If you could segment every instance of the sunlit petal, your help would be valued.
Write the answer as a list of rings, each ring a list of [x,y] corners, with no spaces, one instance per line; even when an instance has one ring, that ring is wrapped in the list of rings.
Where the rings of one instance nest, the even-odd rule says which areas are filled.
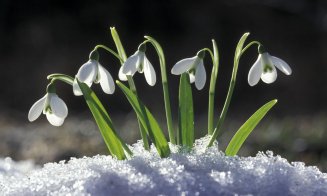
[[[89,60],[89,61],[82,65],[78,71],[77,75],[76,76],[79,80],[80,81],[85,83],[89,86],[95,81],[98,71],[97,69],[98,65],[97,67],[98,62],[94,60]]]
[[[262,68],[261,59],[261,55],[259,55],[256,61],[252,66],[249,72],[248,77],[248,82],[250,86],[252,86],[256,85],[259,81],[262,74]]]
[[[56,126],[61,126],[63,123],[65,119],[66,118],[59,117],[53,113],[47,112],[46,111],[46,116],[51,125]]]
[[[156,74],[154,69],[152,65],[149,60],[148,60],[146,56],[144,56],[143,64],[144,74],[147,82],[150,86],[154,86],[156,82]]]
[[[100,84],[104,92],[108,94],[113,94],[115,90],[115,86],[114,81],[110,73],[104,68],[99,63],[98,68],[99,72]]]
[[[292,71],[290,67],[286,62],[281,59],[274,56],[271,56],[271,60],[276,67],[285,74],[287,75],[291,75]]]
[[[140,63],[140,51],[137,51],[136,53],[131,56],[126,60],[122,66],[122,73],[128,75],[134,75],[134,74],[137,70]]]
[[[31,122],[37,119],[41,114],[44,108],[44,106],[47,95],[46,95],[33,104],[29,111],[28,116],[29,121],[31,121]]]
[[[190,81],[191,84],[195,82],[195,75],[193,73],[189,73],[189,77]]]
[[[75,77],[73,84],[73,92],[75,96],[79,96],[83,95],[83,94],[77,82],[76,78]]]
[[[196,59],[197,59],[197,56],[195,56],[195,57],[183,59],[176,63],[173,67],[171,71],[171,73],[175,75],[179,75],[183,73],[184,73],[190,69],[191,69],[194,64]]]
[[[121,68],[120,67],[118,75],[120,80],[123,81],[127,81],[128,80],[126,75],[124,73],[123,75],[122,69],[122,65]]]
[[[274,82],[276,80],[277,76],[277,72],[275,66],[270,67],[272,68],[272,70],[264,72],[264,70],[261,76],[262,81],[269,84]]]
[[[54,93],[49,93],[50,103],[51,111],[58,117],[62,118],[66,118],[68,114],[68,110],[66,105],[65,102]]]
[[[195,85],[198,90],[204,89],[203,88],[206,82],[206,72],[204,67],[203,60],[200,60],[199,64],[197,66],[195,73]]]

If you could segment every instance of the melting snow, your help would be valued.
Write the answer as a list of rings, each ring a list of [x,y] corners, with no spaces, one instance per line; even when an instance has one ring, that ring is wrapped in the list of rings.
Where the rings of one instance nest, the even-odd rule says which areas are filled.
[[[93,157],[73,158],[67,162],[51,163],[45,164],[42,168],[36,167],[31,161],[19,162],[14,162],[10,158],[0,159],[0,195],[129,195],[274,195],[327,195],[327,173],[321,173],[317,167],[306,167],[302,162],[290,163],[285,159],[275,155],[271,152],[264,153],[260,152],[254,157],[227,157],[220,151],[216,145],[204,151],[205,138],[197,140],[195,149],[190,153],[171,145],[172,153],[169,158],[163,159],[159,158],[154,148],[149,152],[143,150],[141,142],[135,144],[131,147],[135,155],[131,160],[118,161],[110,156],[98,155]]]

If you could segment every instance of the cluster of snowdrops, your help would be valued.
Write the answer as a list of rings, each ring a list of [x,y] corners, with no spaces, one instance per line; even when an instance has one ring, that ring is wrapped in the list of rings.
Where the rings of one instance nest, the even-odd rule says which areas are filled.
[[[212,62],[208,102],[208,133],[210,140],[206,146],[211,147],[223,130],[221,129],[227,113],[233,93],[240,59],[247,49],[253,46],[258,46],[258,57],[248,73],[248,84],[254,87],[261,80],[266,83],[273,83],[277,77],[276,67],[286,75],[290,75],[292,71],[289,65],[279,58],[270,55],[259,41],[252,41],[245,45],[249,33],[243,34],[236,47],[232,74],[227,95],[221,112],[215,121],[214,107],[216,84],[219,66],[219,54],[216,42],[212,39],[212,49],[204,48],[198,51],[194,57],[182,59],[172,67],[171,74],[180,75],[178,106],[178,129],[174,129],[172,117],[166,66],[164,53],[159,43],[153,38],[149,36],[144,36],[145,40],[140,44],[136,52],[127,58],[121,41],[115,28],[110,28],[112,37],[116,47],[116,51],[104,45],[97,45],[90,53],[89,60],[80,67],[75,77],[57,73],[48,76],[49,83],[46,90],[46,95],[36,102],[31,108],[28,115],[29,121],[35,121],[43,112],[51,124],[55,126],[61,126],[68,114],[68,110],[66,104],[56,93],[55,85],[57,81],[64,82],[72,86],[74,95],[83,96],[92,113],[110,153],[119,160],[130,158],[134,154],[119,135],[108,113],[96,95],[90,88],[93,83],[100,84],[104,93],[113,94],[117,85],[123,92],[136,114],[144,148],[149,151],[151,143],[155,146],[160,157],[168,157],[170,153],[168,142],[161,127],[150,111],[139,98],[133,78],[136,72],[144,74],[146,81],[150,86],[155,86],[157,79],[155,69],[146,56],[146,51],[149,46],[153,47],[157,53],[159,59],[167,126],[170,144],[176,144],[191,150],[195,142],[194,133],[194,117],[193,100],[191,84],[194,83],[197,90],[202,90],[207,82],[206,66],[204,66],[204,58],[209,57]],[[226,155],[235,155],[251,132],[271,108],[276,104],[278,100],[272,100],[262,106],[240,127],[231,140],[225,151]],[[98,50],[102,49],[115,56],[121,65],[116,83],[108,70],[100,64]],[[119,81],[128,81],[126,85]]]

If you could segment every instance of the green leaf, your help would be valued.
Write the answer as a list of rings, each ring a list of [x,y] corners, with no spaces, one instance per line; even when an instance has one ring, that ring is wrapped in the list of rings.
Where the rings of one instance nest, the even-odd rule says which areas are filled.
[[[118,51],[119,56],[121,57],[123,61],[126,61],[127,57],[124,49],[121,42],[119,37],[118,32],[117,32],[115,27],[112,27],[110,28],[112,37],[115,43],[116,47]],[[121,62],[122,64],[125,62]]]
[[[128,148],[127,146],[116,133],[112,122],[108,114],[94,92],[85,84],[78,81],[77,81],[87,103],[100,130],[102,136],[111,154],[117,158],[117,159],[122,160],[126,158],[124,151],[124,150],[131,155],[132,155],[132,153]]]
[[[186,146],[192,148],[194,141],[194,117],[193,104],[192,91],[189,79],[189,75],[187,73],[183,73],[180,78],[179,95],[179,142],[181,145]]]
[[[242,145],[249,135],[257,125],[267,113],[277,102],[277,100],[276,99],[269,102],[264,105],[253,114],[239,129],[233,137],[229,143],[226,149],[225,154],[228,156],[233,156],[237,154]]]
[[[235,55],[236,58],[240,56],[241,54],[241,52],[243,48],[243,46],[247,38],[250,34],[251,33],[246,32],[248,33],[244,33],[242,37],[240,39],[238,43],[236,48]]]
[[[117,84],[126,96],[128,100],[133,108],[142,124],[150,138],[154,144],[161,158],[162,157],[168,157],[170,153],[170,149],[169,148],[168,143],[162,131],[162,130],[156,120],[150,112],[132,91],[128,89],[125,85],[118,81],[116,81]]]

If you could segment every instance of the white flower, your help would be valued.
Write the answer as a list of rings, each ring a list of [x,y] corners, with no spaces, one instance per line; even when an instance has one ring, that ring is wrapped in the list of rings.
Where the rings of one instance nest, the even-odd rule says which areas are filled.
[[[138,50],[124,62],[119,71],[119,79],[123,81],[127,81],[127,75],[133,76],[136,72],[137,71],[140,73],[144,73],[146,81],[150,86],[154,86],[156,82],[156,74],[154,69],[152,65],[145,55],[145,52]]]
[[[206,80],[206,72],[204,67],[203,58],[200,58],[197,54],[197,56],[190,58],[188,58],[181,60],[174,65],[171,71],[171,73],[175,75],[179,75],[184,73],[188,73],[190,78],[190,82],[192,83],[195,82],[195,85],[198,90],[204,89],[202,88],[204,87]]]
[[[115,85],[112,77],[110,73],[96,60],[92,60],[90,59],[89,61],[82,65],[78,71],[78,72],[73,83],[73,91],[76,96],[78,96],[82,95],[82,92],[78,84],[76,79],[80,80],[79,81],[84,83],[91,87],[92,83],[100,83],[102,89],[105,93],[110,94],[114,93],[115,87]]]
[[[43,112],[46,116],[49,122],[54,126],[61,126],[63,123],[68,114],[68,110],[66,105],[64,101],[60,98],[58,97],[56,93],[47,93],[47,94],[35,103],[32,106],[29,111],[28,116],[29,121],[31,122],[37,119],[41,114]]]
[[[292,71],[290,67],[286,62],[279,58],[272,56],[269,53],[265,52],[261,54],[259,54],[258,58],[251,68],[248,75],[248,82],[250,86],[253,86],[257,84],[261,78],[263,82],[267,83],[271,83],[275,81],[277,77],[277,72],[275,67],[276,67],[284,73],[284,74],[289,75],[293,72]]]

